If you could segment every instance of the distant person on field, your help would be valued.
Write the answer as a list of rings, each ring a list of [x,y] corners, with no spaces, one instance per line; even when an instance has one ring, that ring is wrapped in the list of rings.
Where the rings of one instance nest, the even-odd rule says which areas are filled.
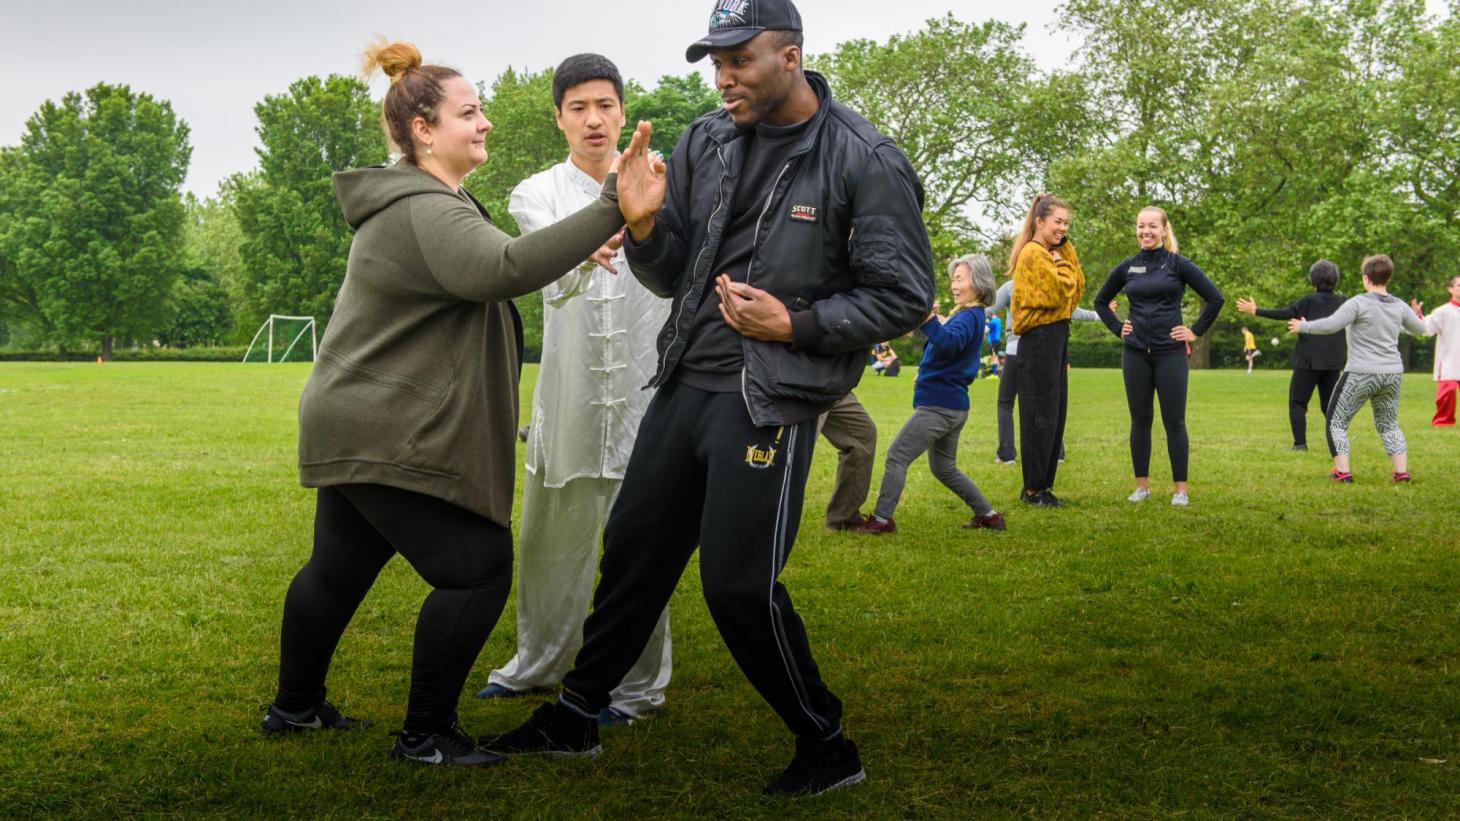
[[[382,68],[392,82],[384,100],[385,125],[403,159],[393,165],[335,173],[334,186],[346,221],[355,231],[343,286],[299,404],[300,481],[317,490],[312,555],[290,584],[283,607],[278,691],[261,724],[269,735],[361,727],[368,722],[343,716],[326,698],[326,675],[341,636],[381,570],[399,552],[430,587],[417,617],[410,689],[403,729],[392,744],[393,757],[429,764],[489,765],[502,759],[479,748],[457,723],[457,705],[466,678],[508,597],[513,556],[511,533],[519,400],[517,387],[523,348],[521,320],[511,300],[546,286],[602,247],[626,223],[652,218],[664,196],[663,170],[648,155],[649,126],[643,124],[596,197],[570,218],[515,240],[494,227],[485,209],[462,186],[462,180],[486,159],[485,138],[490,129],[476,87],[452,68],[424,64],[415,45],[391,42],[367,50],[367,69]]]
[[[1437,384],[1436,399],[1436,412],[1432,420],[1433,426],[1454,426],[1456,422],[1457,387],[1460,387],[1460,275],[1450,277],[1447,287],[1451,300],[1423,319],[1427,333],[1437,336],[1434,361],[1434,378]],[[1417,315],[1422,316],[1422,303],[1415,301],[1412,305]]]
[[[889,448],[875,511],[856,532],[875,535],[897,532],[894,514],[904,488],[908,466],[925,452],[928,456],[928,465],[936,478],[969,506],[973,517],[962,526],[966,528],[1005,530],[1005,521],[972,480],[957,467],[958,442],[969,412],[968,386],[977,375],[985,325],[984,306],[993,301],[995,290],[993,273],[986,257],[974,254],[956,259],[950,266],[951,289],[956,307],[950,317],[940,317],[935,306],[921,328],[928,339],[914,384],[913,412]]]
[[[1149,497],[1149,472],[1152,442],[1153,400],[1159,396],[1161,419],[1165,431],[1174,487],[1171,504],[1179,507],[1189,505],[1188,486],[1189,439],[1185,421],[1188,388],[1190,343],[1210,329],[1225,302],[1221,292],[1195,263],[1178,253],[1178,245],[1165,210],[1151,205],[1138,212],[1135,234],[1141,251],[1115,266],[1094,298],[1097,313],[1112,332],[1122,338],[1122,373],[1130,415],[1130,449],[1136,488],[1127,500],[1142,503]],[[1182,311],[1183,298],[1188,287],[1204,301],[1202,312],[1191,326],[1186,326]],[[1127,317],[1122,321],[1107,304],[1123,290],[1128,302]]]
[[[657,363],[656,337],[669,312],[669,301],[657,297],[631,275],[619,235],[543,289],[543,351],[533,397],[521,508],[516,595],[516,653],[505,665],[491,672],[479,698],[507,697],[559,685],[581,645],[583,620],[589,612],[604,525],[619,490],[639,425],[653,392],[642,389],[653,377]],[[578,54],[564,60],[552,74],[554,117],[568,144],[569,158],[516,185],[507,207],[525,236],[558,223],[594,202],[615,158],[625,120],[622,79],[614,63],[597,54]],[[671,646],[667,608],[635,665],[611,694],[612,702],[598,717],[601,725],[625,724],[662,708],[671,673]]]
[[[874,346],[873,353],[875,361],[872,367],[874,375],[894,377],[898,375],[900,371],[899,355],[888,340]]]
[[[1255,338],[1251,331],[1245,326],[1241,326],[1241,331],[1243,338],[1243,356],[1246,362],[1246,375],[1251,375],[1256,357],[1261,353],[1256,344]]]
[[[1326,428],[1327,410],[1346,358],[1346,338],[1344,332],[1331,335],[1300,334],[1294,350],[1289,391],[1289,416],[1293,439],[1292,450],[1307,451],[1306,416],[1308,404],[1316,387]],[[1311,266],[1308,278],[1314,289],[1285,308],[1268,309],[1259,307],[1249,298],[1237,299],[1238,311],[1268,319],[1289,320],[1296,318],[1315,320],[1331,316],[1343,303],[1345,298],[1335,290],[1340,277],[1339,268],[1329,260],[1320,259]]]
[[[820,434],[837,450],[838,456],[834,488],[828,503],[825,518],[825,528],[834,531],[851,530],[860,526],[865,519],[861,509],[869,493],[877,440],[877,428],[872,418],[853,393],[849,393],[819,417]]]
[[[1398,345],[1401,330],[1417,335],[1427,334],[1426,326],[1407,305],[1386,291],[1395,269],[1392,260],[1383,254],[1367,257],[1362,264],[1364,293],[1349,299],[1331,316],[1318,320],[1291,319],[1287,324],[1291,333],[1332,334],[1347,329],[1348,358],[1346,368],[1338,383],[1329,411],[1328,432],[1334,464],[1329,477],[1338,482],[1352,482],[1348,428],[1354,416],[1365,403],[1371,403],[1376,427],[1392,463],[1394,482],[1410,482],[1410,475],[1407,469],[1407,444],[1398,422],[1398,410],[1404,366]]]

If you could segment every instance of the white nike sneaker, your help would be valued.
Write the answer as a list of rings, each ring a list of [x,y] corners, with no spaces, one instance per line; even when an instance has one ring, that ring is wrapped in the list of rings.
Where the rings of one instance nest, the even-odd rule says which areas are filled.
[[[1181,491],[1173,493],[1171,503],[1174,506],[1188,506],[1189,502],[1188,493]]]
[[[1132,502],[1144,502],[1149,498],[1150,494],[1148,488],[1137,488],[1134,492],[1127,497],[1127,501]]]

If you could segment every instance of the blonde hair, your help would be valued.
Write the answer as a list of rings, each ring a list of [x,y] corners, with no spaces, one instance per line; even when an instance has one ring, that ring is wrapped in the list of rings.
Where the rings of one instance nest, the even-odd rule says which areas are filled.
[[[1034,198],[1023,222],[1020,232],[1015,238],[1010,255],[1006,277],[1012,277],[1022,250],[1033,239],[1037,220],[1046,218],[1056,209],[1070,210],[1068,204],[1048,192],[1042,192]]]
[[[1173,253],[1179,253],[1179,246],[1167,214],[1163,208],[1153,205],[1149,205],[1142,209],[1140,213],[1153,212],[1158,214],[1161,219],[1164,231],[1162,242],[1163,246],[1169,251]]]
[[[440,106],[445,95],[442,82],[462,75],[454,69],[436,65],[426,65],[418,48],[412,43],[400,41],[391,43],[382,37],[364,51],[363,76],[368,77],[378,68],[391,80],[383,105],[383,116],[386,133],[392,143],[408,161],[415,162],[417,158],[412,133],[412,122],[419,116],[432,125],[437,124]]]

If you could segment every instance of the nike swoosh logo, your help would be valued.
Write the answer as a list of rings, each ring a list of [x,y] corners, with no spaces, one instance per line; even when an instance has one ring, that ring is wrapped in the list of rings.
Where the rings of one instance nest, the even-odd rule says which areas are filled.
[[[310,722],[299,722],[286,720],[286,722],[292,726],[304,729],[317,729],[322,728],[323,724],[319,716],[315,716]]]
[[[428,757],[422,756],[412,756],[415,760],[430,764],[439,764],[443,762],[444,757],[441,751],[438,749],[433,752],[433,755]]]

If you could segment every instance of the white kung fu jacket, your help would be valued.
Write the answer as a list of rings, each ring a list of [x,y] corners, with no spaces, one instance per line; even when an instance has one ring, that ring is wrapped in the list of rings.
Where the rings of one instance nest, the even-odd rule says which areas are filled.
[[[638,427],[653,393],[644,389],[654,375],[657,363],[656,338],[670,311],[670,301],[654,296],[632,276],[621,249],[614,259],[614,272],[587,261],[543,289],[544,317],[542,360],[532,402],[526,467],[548,487],[560,487],[577,478],[622,479]],[[552,225],[596,201],[603,186],[567,160],[521,182],[510,195],[509,210],[524,234]]]

